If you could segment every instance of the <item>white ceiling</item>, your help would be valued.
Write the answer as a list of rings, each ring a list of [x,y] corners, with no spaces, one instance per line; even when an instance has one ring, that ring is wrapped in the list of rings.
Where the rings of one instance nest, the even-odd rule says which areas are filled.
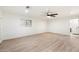
[[[36,18],[40,17],[38,18],[46,18],[46,12],[49,10],[55,13],[59,13],[58,14],[56,18],[70,16],[75,15],[79,15],[79,7],[77,6],[31,6],[28,13],[25,13],[25,8],[26,10],[25,6],[1,6],[0,9],[1,9],[6,12],[14,13],[14,14],[27,16]]]

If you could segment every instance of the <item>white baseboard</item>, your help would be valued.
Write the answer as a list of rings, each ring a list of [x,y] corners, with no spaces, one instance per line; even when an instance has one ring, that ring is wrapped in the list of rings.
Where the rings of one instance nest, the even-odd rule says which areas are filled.
[[[49,32],[52,33],[57,33],[58,34],[70,36],[69,32],[68,34],[66,33],[61,33],[55,32]]]
[[[17,36],[9,38],[3,39],[3,41],[6,40],[15,39],[27,36],[29,36],[37,34],[43,33],[45,32],[40,32],[36,33],[32,33],[27,35],[28,34]]]
[[[3,40],[0,40],[0,44],[1,44]]]

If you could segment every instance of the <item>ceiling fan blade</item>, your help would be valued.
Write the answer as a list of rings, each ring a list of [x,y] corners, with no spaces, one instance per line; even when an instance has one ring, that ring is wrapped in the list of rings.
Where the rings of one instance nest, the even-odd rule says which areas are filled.
[[[59,15],[57,13],[55,14],[51,14],[54,15]]]

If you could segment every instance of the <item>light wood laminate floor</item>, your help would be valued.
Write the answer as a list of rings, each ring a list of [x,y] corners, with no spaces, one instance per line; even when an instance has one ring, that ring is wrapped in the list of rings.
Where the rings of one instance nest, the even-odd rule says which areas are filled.
[[[79,51],[79,45],[78,47],[79,43],[79,37],[71,36],[73,37],[69,36],[59,34],[51,33],[46,32],[48,33],[43,33],[35,35],[27,36],[19,38],[8,40],[3,41],[1,45],[0,43],[0,52],[70,52],[75,51],[73,52],[78,51]]]

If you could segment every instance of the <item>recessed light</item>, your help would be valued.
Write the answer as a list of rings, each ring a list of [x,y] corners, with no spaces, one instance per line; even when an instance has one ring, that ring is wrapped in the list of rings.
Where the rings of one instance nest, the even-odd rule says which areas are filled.
[[[29,8],[31,7],[27,6],[26,5],[26,9],[25,12],[28,13],[29,12]]]
[[[30,11],[26,9],[25,12],[28,13]]]

